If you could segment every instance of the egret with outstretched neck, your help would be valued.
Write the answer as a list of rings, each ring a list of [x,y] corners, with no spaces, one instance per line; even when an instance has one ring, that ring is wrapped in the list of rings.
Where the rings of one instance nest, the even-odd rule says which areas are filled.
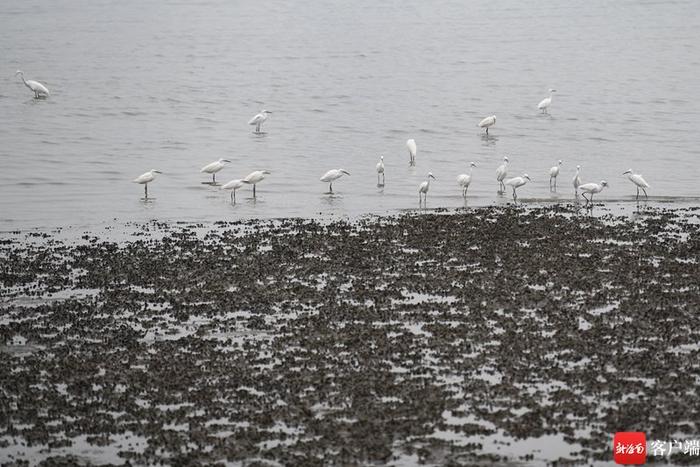
[[[516,177],[509,179],[505,181],[505,185],[511,186],[513,190],[513,197],[514,201],[517,201],[517,196],[516,189],[520,187],[525,185],[527,182],[531,180],[528,174],[524,174],[520,177]]]
[[[216,184],[215,176],[217,172],[218,172],[224,168],[226,164],[232,161],[225,159],[220,159],[213,162],[203,167],[199,172],[205,173],[212,174],[212,184]]]
[[[414,139],[411,139],[407,140],[406,145],[408,149],[410,158],[409,163],[410,166],[415,166],[416,163],[415,160],[417,152],[417,147],[416,143]]]
[[[419,191],[419,206],[422,201],[427,203],[427,194],[429,190],[430,186],[430,181],[431,179],[435,180],[436,179],[430,171],[427,176],[427,180],[422,182],[419,186],[418,193]]]
[[[473,168],[477,166],[474,162],[470,162],[470,170],[468,174],[461,174],[457,176],[457,181],[462,190],[463,197],[466,198],[468,189],[472,179]]]
[[[333,169],[326,172],[320,179],[321,182],[325,182],[329,183],[329,193],[333,193],[332,185],[333,181],[334,181],[340,178],[344,175],[350,175],[350,173],[343,169]]]
[[[236,190],[240,188],[246,183],[241,179],[234,179],[225,184],[220,188],[223,190],[231,190],[231,200],[232,204],[236,204]]]
[[[603,188],[608,186],[607,182],[604,180],[599,183],[601,184],[595,183],[589,183],[583,184],[578,187],[581,191],[581,195],[586,199],[586,205],[592,204],[593,195],[602,192]],[[585,196],[585,193],[587,193],[590,195],[590,199]]]
[[[481,120],[478,125],[481,128],[485,128],[486,132],[487,136],[489,132],[489,127],[495,125],[496,121],[496,116],[492,115]]]
[[[248,125],[255,125],[255,133],[261,133],[261,129],[262,125],[269,117],[272,112],[267,110],[263,110],[248,121]]]
[[[148,198],[148,183],[152,182],[155,178],[155,174],[161,174],[163,173],[157,170],[153,169],[144,173],[132,181],[136,183],[144,185],[145,200]]]
[[[17,70],[15,74],[20,76],[25,86],[34,92],[36,100],[42,97],[49,97],[50,93],[46,86],[37,81],[33,80],[25,80],[23,71]]]
[[[243,183],[248,184],[253,184],[253,197],[256,198],[256,185],[266,177],[264,176],[272,173],[266,170],[259,170],[252,172],[243,179]]]
[[[542,111],[542,113],[548,113],[548,110],[551,105],[552,101],[553,93],[557,91],[554,89],[549,89],[549,93],[550,93],[549,97],[546,98],[541,101],[538,105],[538,109]]]
[[[650,186],[642,176],[643,175],[633,173],[632,169],[629,169],[622,174],[627,176],[627,177],[631,182],[635,184],[637,188],[636,199],[639,199],[639,194],[640,188],[644,192],[645,198],[648,199],[648,196],[645,188],[649,188]]]
[[[378,180],[377,185],[378,183],[378,186],[386,184],[385,183],[385,168],[383,160],[385,158],[382,156],[380,156],[380,161],[376,164],[376,168]],[[381,176],[381,185],[380,182],[380,174]]]
[[[549,172],[550,178],[549,185],[550,183],[550,191],[554,190],[555,191],[556,191],[556,187],[557,177],[560,171],[560,167],[562,164],[562,160],[558,160],[558,165],[551,167]]]
[[[582,166],[578,165],[576,167],[576,171],[575,176],[574,176],[572,181],[575,191],[575,197],[578,198],[578,190],[581,184],[580,171],[581,167]]]
[[[498,193],[505,193],[505,186],[503,181],[507,175],[507,169],[509,161],[508,157],[504,157],[504,163],[499,166],[496,171],[496,177],[499,184],[499,189]]]

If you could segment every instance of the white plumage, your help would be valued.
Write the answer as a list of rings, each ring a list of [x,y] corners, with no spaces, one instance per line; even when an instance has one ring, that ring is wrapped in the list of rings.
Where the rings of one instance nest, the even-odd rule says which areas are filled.
[[[333,193],[332,186],[332,182],[340,178],[344,175],[350,175],[350,173],[343,169],[331,169],[324,174],[320,179],[321,182],[325,182],[329,183],[329,189],[330,193]]]
[[[508,157],[504,157],[504,163],[499,166],[496,171],[496,177],[499,184],[499,193],[503,193],[505,190],[505,186],[503,181],[507,175],[507,167],[509,162]]]
[[[381,185],[382,184],[383,185],[385,181],[385,168],[383,160],[385,158],[382,156],[380,156],[380,161],[376,164],[377,178],[377,182],[379,186],[380,182],[380,174],[382,179]]]
[[[637,174],[633,173],[632,169],[629,169],[622,174],[627,175],[629,180],[636,185],[637,189],[636,198],[637,200],[639,197],[639,191],[640,189],[644,192],[645,198],[649,198],[645,189],[651,187],[642,176],[641,174]]]
[[[477,166],[474,162],[470,162],[470,170],[468,174],[462,174],[458,175],[457,180],[458,184],[462,189],[463,197],[466,197],[468,189],[472,179],[473,168]]]
[[[558,160],[558,165],[551,167],[549,172],[550,178],[550,189],[551,191],[553,187],[556,190],[557,175],[558,176],[560,171],[560,167],[562,164],[562,160]]]
[[[223,169],[227,163],[229,163],[232,161],[225,159],[220,159],[213,162],[203,167],[199,172],[205,173],[212,174],[212,183],[216,183],[215,177],[216,173]]]
[[[480,128],[484,128],[486,129],[486,133],[487,135],[489,131],[489,127],[495,125],[496,121],[496,116],[492,115],[481,120],[478,125]]]
[[[505,185],[511,186],[513,189],[513,199],[517,201],[516,189],[520,187],[525,185],[529,181],[531,181],[530,177],[526,174],[522,174],[524,175],[520,177],[516,177],[509,179],[505,181]]]
[[[581,191],[587,205],[592,202],[593,195],[602,192],[603,188],[608,186],[607,182],[603,180],[600,184],[596,183],[589,183],[583,184],[578,187]],[[587,193],[591,196],[588,199],[585,195]]]
[[[409,165],[415,165],[415,160],[417,152],[417,147],[416,143],[414,139],[411,139],[407,140],[406,145],[408,149],[410,158]]]
[[[538,105],[538,109],[542,111],[543,113],[547,113],[552,101],[553,93],[557,91],[554,89],[549,89],[550,95],[546,98],[541,101]]]
[[[35,98],[45,97],[49,97],[50,93],[46,86],[37,81],[33,80],[25,80],[24,74],[21,70],[17,70],[15,75],[20,75],[21,78],[26,87],[35,93]]]
[[[156,174],[160,174],[163,173],[157,170],[153,169],[149,171],[142,174],[133,180],[134,183],[143,184],[145,192],[145,198],[148,198],[148,192],[147,188],[148,184],[154,180]]]
[[[225,184],[220,188],[223,190],[227,190],[231,191],[231,197],[232,203],[236,203],[236,198],[235,194],[238,189],[242,187],[246,183],[240,179],[234,179]]]
[[[576,169],[577,169],[572,181],[575,191],[575,196],[578,197],[578,190],[581,184],[580,173],[581,166],[577,165]]]
[[[255,133],[260,133],[262,124],[267,120],[272,112],[267,110],[263,110],[248,121],[248,125],[255,125]]]
[[[430,186],[430,180],[435,178],[431,172],[429,172],[427,178],[427,180],[422,182],[419,186],[418,193],[419,191],[419,205],[421,201],[424,196],[425,201],[427,201],[427,194],[429,190]]]
[[[272,173],[266,170],[261,171],[260,170],[252,172],[243,179],[243,183],[248,184],[253,184],[253,197],[257,196],[256,195],[256,185],[260,182],[265,179],[265,175],[270,175],[268,174]]]

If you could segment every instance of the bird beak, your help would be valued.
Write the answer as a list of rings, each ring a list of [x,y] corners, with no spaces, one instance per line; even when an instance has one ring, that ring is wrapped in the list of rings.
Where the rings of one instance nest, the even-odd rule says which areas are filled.
[[[229,163],[232,161],[225,159],[222,160],[225,162]]]
[[[430,177],[436,180],[436,179],[431,173]]]
[[[263,174],[271,174],[271,172],[269,171],[263,171]]]

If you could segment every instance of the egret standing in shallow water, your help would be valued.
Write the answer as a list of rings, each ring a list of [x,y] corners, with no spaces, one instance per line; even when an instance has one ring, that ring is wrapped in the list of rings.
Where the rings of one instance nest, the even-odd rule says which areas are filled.
[[[377,186],[383,186],[385,182],[385,169],[383,160],[383,156],[380,156],[380,161],[376,164],[376,168],[378,180],[377,184],[379,185]],[[381,176],[381,180],[382,180],[380,185],[380,174]]]
[[[511,186],[513,189],[513,197],[514,201],[518,201],[517,200],[516,188],[523,186],[529,181],[531,181],[530,177],[526,173],[521,177],[516,177],[509,179],[505,181],[505,185]]]
[[[212,174],[212,184],[216,185],[215,174],[221,170],[225,167],[226,163],[230,163],[232,161],[225,159],[220,159],[213,162],[203,167],[199,172],[205,173]]]
[[[650,186],[645,180],[642,175],[633,173],[632,169],[629,169],[622,174],[627,175],[629,180],[636,185],[637,188],[636,199],[639,199],[639,191],[640,189],[644,192],[645,198],[649,199],[645,188],[649,188]]]
[[[496,173],[496,177],[499,184],[499,189],[498,193],[505,193],[505,186],[503,181],[507,175],[507,167],[509,162],[508,157],[504,157],[504,163],[497,168]]]
[[[586,201],[587,206],[590,202],[592,206],[592,201],[593,195],[602,192],[603,188],[608,186],[607,182],[604,180],[599,183],[601,184],[593,183],[589,183],[583,184],[578,187],[581,191],[583,196]],[[585,197],[585,193],[588,193],[590,196],[590,198]]]
[[[480,128],[484,128],[486,129],[486,133],[488,136],[489,131],[489,127],[495,125],[496,121],[496,116],[492,115],[481,120],[478,125]]]
[[[250,125],[255,125],[255,133],[261,133],[261,129],[262,125],[269,117],[272,112],[267,110],[263,110],[253,117],[248,123]]]
[[[326,172],[320,179],[321,182],[329,182],[329,193],[333,193],[332,186],[332,182],[340,178],[344,175],[350,175],[350,173],[343,169],[333,169]]]
[[[538,105],[538,109],[542,111],[542,113],[548,113],[548,109],[550,106],[552,101],[553,93],[557,91],[554,89],[549,89],[549,93],[550,93],[549,97],[546,98],[541,101]]]
[[[422,201],[427,202],[427,194],[429,190],[430,186],[430,181],[431,177],[434,181],[436,179],[435,178],[431,172],[429,172],[427,178],[427,180],[422,182],[419,186],[418,193],[419,191],[419,206],[421,202]]]
[[[143,184],[145,192],[145,199],[149,198],[148,197],[148,191],[147,189],[148,183],[152,182],[155,178],[155,174],[163,174],[159,170],[152,169],[133,180],[134,183]]]
[[[416,143],[414,139],[411,139],[407,140],[406,145],[408,149],[410,158],[409,163],[410,166],[415,166],[415,160],[417,152],[417,147]]]
[[[243,179],[243,183],[248,184],[253,184],[253,197],[256,198],[256,184],[265,179],[265,175],[270,175],[268,174],[272,173],[266,170],[261,171],[256,171],[252,172]]]
[[[223,190],[231,190],[231,200],[234,205],[236,201],[236,190],[240,188],[244,185],[244,181],[240,179],[234,179],[225,184],[220,188]]]
[[[21,78],[26,87],[33,91],[37,100],[41,97],[48,97],[50,94],[49,90],[42,84],[37,81],[33,80],[25,80],[24,74],[21,70],[17,70],[15,75],[20,75]]]
[[[581,184],[580,174],[580,170],[581,166],[577,164],[576,168],[576,172],[574,177],[572,181],[575,191],[575,197],[578,198],[578,190]]]
[[[472,179],[473,168],[477,166],[474,162],[470,162],[470,170],[469,174],[461,174],[457,177],[457,181],[462,189],[463,197],[467,197],[467,191]]]
[[[549,180],[550,188],[551,192],[553,188],[555,192],[556,191],[556,187],[557,177],[559,173],[560,169],[560,167],[562,164],[562,160],[558,160],[558,165],[551,167],[549,172],[550,176],[550,182]]]

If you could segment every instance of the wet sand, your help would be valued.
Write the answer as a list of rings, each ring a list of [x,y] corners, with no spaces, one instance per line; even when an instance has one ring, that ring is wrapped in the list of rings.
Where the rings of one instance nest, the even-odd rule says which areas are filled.
[[[8,235],[0,244],[0,462],[12,464],[118,464],[347,465],[360,464],[429,465],[610,463],[612,436],[617,431],[646,431],[648,439],[700,439],[700,326],[699,208],[649,208],[635,219],[613,215],[589,217],[573,206],[530,207],[496,207],[325,222],[296,219],[195,225],[143,223],[127,241],[117,243],[90,235],[71,243],[50,232]],[[680,464],[693,458],[673,457]]]

